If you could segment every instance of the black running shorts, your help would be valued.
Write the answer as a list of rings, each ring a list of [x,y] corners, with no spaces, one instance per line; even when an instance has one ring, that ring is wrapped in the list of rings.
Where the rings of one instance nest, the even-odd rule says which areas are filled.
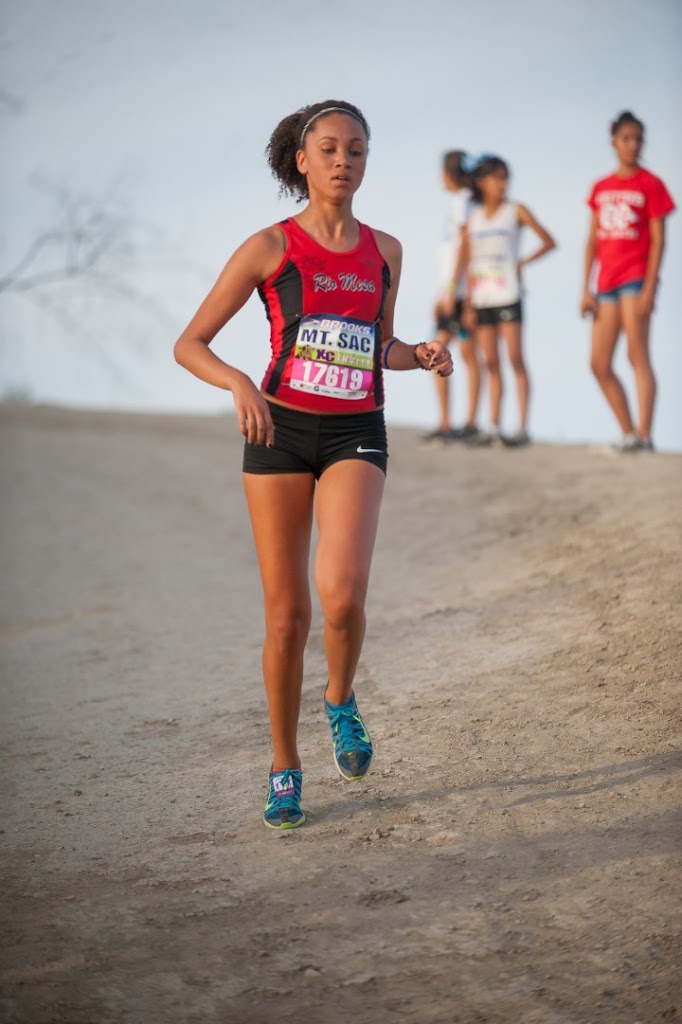
[[[507,323],[522,323],[522,304],[519,300],[518,302],[504,306],[494,307],[484,307],[476,309],[477,322],[479,326],[492,325],[497,325]]]
[[[366,461],[378,467],[385,475],[387,467],[387,437],[383,410],[343,414],[320,414],[306,412],[267,402],[274,425],[274,447],[245,443],[242,472],[254,474],[311,473],[318,479],[327,468],[337,462],[350,459]]]
[[[436,327],[438,331],[444,331],[453,336],[459,339],[466,339],[467,335],[466,331],[462,326],[463,300],[457,299],[453,313],[451,316],[438,315],[436,322]]]

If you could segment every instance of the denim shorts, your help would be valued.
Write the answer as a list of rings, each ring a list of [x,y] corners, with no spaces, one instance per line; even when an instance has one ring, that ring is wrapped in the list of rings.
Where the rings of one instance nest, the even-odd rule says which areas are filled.
[[[383,410],[343,414],[316,414],[268,402],[275,432],[273,447],[244,443],[243,472],[257,474],[312,473],[317,480],[329,466],[337,462],[350,459],[370,462],[386,474],[388,453],[386,429]]]
[[[613,289],[603,292],[597,292],[596,297],[598,301],[609,302],[618,302],[621,296],[628,295],[638,295],[642,290],[644,283],[643,279],[638,279],[621,285]]]

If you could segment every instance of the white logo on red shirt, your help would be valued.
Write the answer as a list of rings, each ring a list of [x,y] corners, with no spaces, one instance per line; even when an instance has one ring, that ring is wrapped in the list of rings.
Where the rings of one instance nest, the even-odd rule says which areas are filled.
[[[325,291],[323,292],[335,291],[340,286],[341,291],[364,292],[368,292],[372,293],[376,291],[376,286],[374,281],[359,278],[357,274],[351,273],[338,273],[338,282],[328,275],[323,273],[317,273],[313,275],[314,287],[314,291]]]
[[[599,208],[599,224],[601,229],[611,235],[617,234],[621,237],[625,232],[627,237],[638,237],[638,232],[631,232],[631,225],[638,223],[640,219],[628,203],[622,200],[604,202]]]

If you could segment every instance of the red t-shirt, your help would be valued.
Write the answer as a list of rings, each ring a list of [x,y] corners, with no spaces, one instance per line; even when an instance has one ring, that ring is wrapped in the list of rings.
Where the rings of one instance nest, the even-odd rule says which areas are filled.
[[[675,205],[663,182],[642,167],[633,176],[625,178],[614,174],[595,182],[587,203],[596,214],[598,223],[596,257],[599,264],[597,292],[605,292],[645,277],[650,243],[649,221],[665,216],[675,209]]]

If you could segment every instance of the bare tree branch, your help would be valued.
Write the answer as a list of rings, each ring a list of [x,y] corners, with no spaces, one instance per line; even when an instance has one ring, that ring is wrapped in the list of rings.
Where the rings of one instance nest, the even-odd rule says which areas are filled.
[[[164,337],[172,337],[178,328],[170,307],[159,292],[159,281],[169,295],[167,282],[187,275],[200,277],[205,285],[206,271],[188,264],[183,256],[166,248],[158,228],[136,217],[123,200],[116,182],[98,196],[82,195],[65,186],[33,181],[34,186],[49,196],[56,211],[52,224],[34,238],[10,268],[0,275],[0,299],[14,297],[44,312],[67,334],[67,345],[87,346],[87,357],[99,363],[116,387],[127,388],[134,377],[135,358],[151,351],[158,340],[159,330],[150,330],[149,318],[161,325]]]
[[[46,188],[55,200],[59,211],[61,223],[39,235],[12,268],[0,277],[0,294],[10,292],[24,294],[32,290],[80,278],[97,279],[101,285],[107,280],[111,283],[123,278],[121,266],[125,267],[125,261],[115,261],[116,252],[130,256],[135,250],[134,238],[135,226],[133,219],[110,195],[98,198],[76,195],[64,187],[51,186]],[[133,303],[143,297],[143,293],[129,285],[125,290],[125,297]]]
[[[71,315],[60,303],[56,302],[48,295],[36,290],[26,295],[27,300],[42,311],[47,312],[57,322],[73,337],[79,337],[83,341],[89,340],[89,335],[80,321]],[[110,356],[107,351],[100,348],[98,352],[98,360],[108,371],[111,375],[113,380],[117,381],[121,386],[125,386],[127,379],[127,375],[121,368]]]

